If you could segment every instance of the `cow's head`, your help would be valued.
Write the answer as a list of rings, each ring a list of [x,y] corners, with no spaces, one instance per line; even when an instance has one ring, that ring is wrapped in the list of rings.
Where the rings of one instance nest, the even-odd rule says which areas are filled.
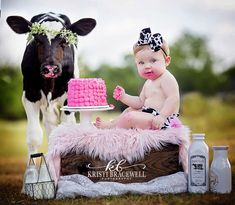
[[[96,21],[91,18],[87,18],[81,19],[76,22],[72,24],[67,16],[60,14],[51,13],[40,14],[33,17],[30,22],[24,18],[20,16],[10,16],[6,19],[8,24],[17,34],[23,34],[28,33],[28,45],[31,45],[36,48],[37,57],[40,65],[40,71],[41,75],[45,78],[55,78],[61,74],[63,65],[66,60],[65,58],[69,50],[71,51],[71,46],[74,45],[76,46],[77,40],[77,35],[83,36],[88,34],[96,25]]]

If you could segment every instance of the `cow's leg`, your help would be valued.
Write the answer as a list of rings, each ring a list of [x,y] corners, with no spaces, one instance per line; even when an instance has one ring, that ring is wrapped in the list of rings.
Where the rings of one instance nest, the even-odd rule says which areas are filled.
[[[66,111],[62,111],[61,114],[60,118],[61,122],[70,122],[74,123],[76,122],[75,113],[73,112]],[[67,101],[66,99],[63,103],[64,106],[67,105]]]
[[[58,110],[57,108],[52,106],[53,105],[49,105],[46,109],[42,108],[43,118],[43,122],[45,129],[47,137],[48,139],[53,129],[55,129],[59,123],[59,117]]]
[[[40,125],[40,101],[36,101],[35,103],[29,101],[25,96],[25,91],[23,92],[22,101],[27,117],[27,137],[28,153],[30,157],[30,154],[37,153],[38,149],[42,143],[43,133],[42,129]]]
[[[60,118],[61,122],[70,122],[74,123],[76,122],[75,113],[73,112],[66,111],[62,111],[61,114]],[[59,101],[61,106],[66,106],[67,104],[67,93],[64,94],[64,95],[60,97]]]
[[[75,123],[76,121],[74,112],[64,111],[62,111],[61,116],[61,122],[70,122]]]
[[[51,93],[49,93],[47,97],[42,93],[41,92],[42,96],[41,105],[41,109],[43,116],[43,122],[45,129],[47,137],[48,138],[49,138],[51,131],[56,128],[56,127],[59,123],[59,118],[60,112],[58,108],[58,106],[57,99],[53,100],[51,100]]]
[[[51,100],[51,93],[49,93],[47,97],[42,93],[41,92],[42,96],[41,104],[41,108],[43,115],[43,122],[46,132],[49,141],[50,135],[52,130],[56,128],[60,122],[75,122],[75,118],[74,113],[67,113],[65,114],[62,110],[62,113],[59,109],[64,103],[67,97],[67,95],[66,93],[59,97],[53,100]]]

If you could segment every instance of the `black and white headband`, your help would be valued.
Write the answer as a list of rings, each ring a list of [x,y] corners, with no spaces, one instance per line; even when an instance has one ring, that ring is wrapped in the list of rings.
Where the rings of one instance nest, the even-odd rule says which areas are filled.
[[[151,49],[155,52],[160,50],[161,49],[164,53],[167,57],[168,56],[164,50],[161,46],[163,45],[163,39],[161,34],[159,33],[153,34],[152,36],[151,31],[151,29],[149,28],[144,28],[146,29],[142,29],[142,31],[141,31],[139,39],[137,43],[138,46],[145,45],[149,45]]]

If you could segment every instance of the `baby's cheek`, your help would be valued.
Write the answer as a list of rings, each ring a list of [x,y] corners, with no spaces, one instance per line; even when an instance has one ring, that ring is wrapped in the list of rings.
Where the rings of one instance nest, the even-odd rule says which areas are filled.
[[[138,69],[139,76],[145,79],[148,79],[145,75],[143,71],[139,71]]]

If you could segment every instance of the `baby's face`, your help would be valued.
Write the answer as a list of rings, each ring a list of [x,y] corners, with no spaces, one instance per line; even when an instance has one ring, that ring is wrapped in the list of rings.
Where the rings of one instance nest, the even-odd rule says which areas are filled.
[[[165,71],[167,66],[166,63],[163,52],[160,50],[156,52],[153,52],[150,47],[147,47],[143,49],[136,53],[135,58],[135,62],[137,66],[139,75],[145,79],[149,79],[154,80],[161,76]]]

